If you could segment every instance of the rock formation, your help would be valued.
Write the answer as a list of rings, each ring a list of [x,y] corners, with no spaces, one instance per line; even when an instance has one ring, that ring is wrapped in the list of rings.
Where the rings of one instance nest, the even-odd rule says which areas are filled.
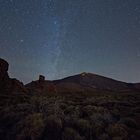
[[[45,80],[45,76],[41,75],[39,75],[39,82],[44,82]]]
[[[32,93],[41,93],[39,94],[46,93],[56,93],[56,91],[57,93],[56,88],[53,82],[48,80],[45,80],[45,76],[41,75],[39,75],[39,79],[37,81],[33,81],[30,83],[26,85],[25,85],[29,92]]]
[[[4,60],[0,58],[0,89],[4,89],[6,85],[6,84],[9,80],[8,70],[9,66],[9,64]]]
[[[26,90],[23,84],[23,83],[16,79],[11,79],[8,74],[8,70],[9,66],[8,62],[3,59],[0,58],[0,93],[7,92],[7,93],[20,92],[26,92]]]

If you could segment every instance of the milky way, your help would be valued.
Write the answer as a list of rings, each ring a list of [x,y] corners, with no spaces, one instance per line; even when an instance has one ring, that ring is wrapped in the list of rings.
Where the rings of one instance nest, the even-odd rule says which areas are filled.
[[[111,0],[0,0],[0,57],[5,58],[10,64],[10,74],[12,77],[16,77],[26,83],[32,80],[37,79],[39,74],[43,74],[49,79],[56,79],[75,74],[85,71],[99,74],[120,80],[130,82],[136,82],[140,81],[140,4],[140,0],[119,0],[115,1]]]

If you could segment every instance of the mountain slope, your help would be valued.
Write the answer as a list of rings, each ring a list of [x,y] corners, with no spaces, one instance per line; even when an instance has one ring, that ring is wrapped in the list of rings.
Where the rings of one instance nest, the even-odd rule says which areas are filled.
[[[125,92],[135,90],[139,90],[139,84],[126,83],[102,76],[96,74],[88,73],[84,73],[86,72],[79,74],[62,79],[51,81],[38,81],[34,81],[26,85],[26,86],[30,91],[43,92],[43,93],[47,92],[51,92],[64,93],[64,92],[68,93],[83,92],[81,93],[88,92],[106,91],[121,92]]]
[[[57,88],[62,87],[66,88],[67,86],[67,90],[72,90],[73,87],[76,88],[76,86],[78,91],[78,88],[84,89],[84,91],[89,90],[87,91],[102,90],[119,91],[129,90],[129,87],[127,83],[115,80],[113,80],[113,79],[98,75],[90,73],[85,73],[85,72],[77,75],[71,76],[60,80],[56,80],[52,82],[56,85]]]

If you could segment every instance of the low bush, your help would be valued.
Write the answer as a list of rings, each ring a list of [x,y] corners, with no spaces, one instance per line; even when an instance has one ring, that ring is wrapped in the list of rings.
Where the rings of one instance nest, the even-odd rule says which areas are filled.
[[[117,123],[115,124],[110,124],[106,131],[107,131],[110,136],[113,137],[121,137],[125,139],[125,137],[126,139],[128,135],[127,128],[126,126],[122,124]]]
[[[47,116],[45,129],[42,136],[42,140],[61,140],[61,137],[63,125],[61,119],[60,119],[56,116],[54,115],[52,115],[48,117]]]
[[[62,135],[62,140],[84,140],[84,138],[79,135],[79,133],[74,130],[74,129],[66,127],[64,130],[64,131]]]
[[[17,123],[16,127],[15,127],[17,130],[16,140],[29,140],[27,139],[34,140],[38,140],[40,139],[42,134],[45,127],[45,123],[44,125],[45,121],[43,115],[40,113],[34,113],[36,114],[32,114],[28,116],[23,120],[21,122]]]

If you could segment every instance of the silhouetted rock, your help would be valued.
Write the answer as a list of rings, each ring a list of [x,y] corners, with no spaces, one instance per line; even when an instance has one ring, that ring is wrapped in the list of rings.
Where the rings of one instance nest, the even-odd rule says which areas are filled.
[[[9,81],[8,70],[9,65],[8,62],[0,58],[0,89],[6,88],[5,87],[7,82]]]
[[[45,80],[45,76],[41,75],[39,75],[39,82],[44,82]]]
[[[8,71],[9,66],[8,62],[3,59],[0,58],[0,91],[1,93],[5,92],[9,93],[14,92],[25,92],[27,91],[24,86],[23,83],[16,79],[13,79],[9,78]]]
[[[3,59],[0,58],[0,72],[7,72],[8,70],[9,65],[8,62]]]

